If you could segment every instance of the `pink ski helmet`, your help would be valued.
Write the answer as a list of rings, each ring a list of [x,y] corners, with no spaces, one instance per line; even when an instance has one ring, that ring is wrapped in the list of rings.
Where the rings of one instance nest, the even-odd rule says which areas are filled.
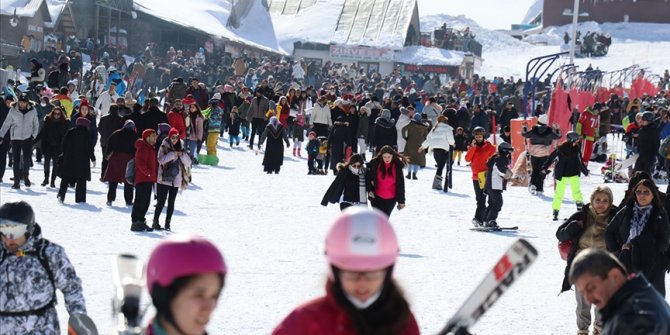
[[[326,254],[329,264],[343,270],[354,271],[373,271],[388,267],[394,264],[399,253],[399,248],[396,235],[386,215],[379,210],[356,207],[349,207],[336,219],[326,237]]]
[[[147,286],[150,294],[152,294],[154,284],[157,283],[161,286],[166,287],[170,285],[176,278],[212,272],[219,273],[225,276],[227,269],[222,255],[219,251],[212,243],[202,237],[186,235],[175,235],[159,243],[151,254],[147,266]]]

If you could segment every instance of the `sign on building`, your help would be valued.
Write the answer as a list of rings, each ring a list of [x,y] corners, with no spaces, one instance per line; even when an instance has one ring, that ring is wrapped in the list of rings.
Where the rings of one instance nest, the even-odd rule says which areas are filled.
[[[395,52],[391,49],[383,48],[375,48],[355,46],[334,45],[330,45],[330,57],[334,58],[367,61],[393,61]]]

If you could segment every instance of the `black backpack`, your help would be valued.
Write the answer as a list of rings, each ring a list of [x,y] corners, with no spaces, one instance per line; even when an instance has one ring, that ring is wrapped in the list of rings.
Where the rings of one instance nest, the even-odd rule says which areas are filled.
[[[35,310],[16,312],[10,312],[0,311],[0,316],[9,316],[13,317],[17,316],[42,315],[57,302],[55,278],[45,251],[51,243],[49,240],[42,238],[35,243],[35,250],[26,252],[19,254],[12,254],[7,252],[4,248],[0,248],[0,264],[4,263],[4,260],[11,256],[18,257],[23,257],[30,256],[37,257],[39,262],[46,270],[49,280],[52,284],[53,287],[52,300],[44,306]]]

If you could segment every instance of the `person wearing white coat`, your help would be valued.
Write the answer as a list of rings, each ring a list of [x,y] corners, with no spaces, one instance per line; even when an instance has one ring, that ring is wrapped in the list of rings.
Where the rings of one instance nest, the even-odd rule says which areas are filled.
[[[395,125],[398,134],[397,139],[397,153],[404,153],[405,149],[406,141],[402,135],[402,129],[410,123],[415,113],[415,110],[413,106],[406,107],[408,108],[401,107],[400,110],[401,113]]]
[[[432,188],[436,190],[444,190],[444,192],[448,192],[448,179],[450,175],[448,171],[444,180],[444,189],[442,185],[443,178],[442,175],[444,167],[447,166],[447,172],[450,168],[450,164],[448,165],[450,157],[450,149],[455,143],[453,132],[453,128],[447,123],[447,117],[443,115],[439,115],[436,120],[437,122],[419,149],[424,151],[427,147],[433,153],[435,161],[437,162],[437,169]]]

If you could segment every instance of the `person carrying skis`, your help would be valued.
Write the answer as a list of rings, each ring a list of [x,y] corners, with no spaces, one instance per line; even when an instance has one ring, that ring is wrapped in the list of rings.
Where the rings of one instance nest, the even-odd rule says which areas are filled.
[[[379,211],[357,207],[352,207],[347,209],[336,219],[326,237],[326,255],[330,270],[326,286],[326,295],[311,301],[295,309],[273,330],[272,335],[340,334],[344,335],[384,333],[406,335],[419,334],[419,329],[406,299],[400,291],[399,286],[393,278],[393,269],[399,253],[397,237],[386,215]]]
[[[530,156],[530,163],[532,167],[532,173],[530,179],[529,190],[532,195],[543,194],[543,186],[546,175],[542,173],[542,167],[551,153],[553,141],[561,138],[561,131],[557,124],[553,125],[552,127],[548,127],[548,116],[545,113],[538,118],[538,124],[534,125],[530,131],[522,132],[522,136],[529,139],[529,144],[528,149]]]
[[[475,227],[482,227],[485,220],[486,210],[486,195],[484,189],[486,178],[487,165],[486,164],[490,157],[496,153],[496,148],[484,138],[486,132],[484,128],[479,126],[474,128],[472,132],[473,138],[465,157],[466,162],[470,163],[472,174],[472,180],[475,193],[477,206],[475,214],[472,222]]]
[[[560,208],[566,186],[569,182],[572,194],[579,212],[583,206],[583,200],[580,188],[579,180],[580,172],[588,177],[589,171],[583,163],[581,156],[579,139],[580,135],[572,130],[566,134],[566,139],[549,157],[542,168],[542,170],[545,175],[549,173],[547,169],[557,159],[554,171],[554,177],[556,181],[556,188],[552,204],[553,214],[553,220],[557,221]]]
[[[598,110],[592,108],[592,107],[588,107],[581,113],[575,129],[577,133],[582,139],[582,157],[584,165],[588,165],[593,149],[594,142],[599,138],[599,119]]]
[[[486,164],[487,168],[486,175],[485,189],[488,196],[488,206],[486,210],[485,221],[483,221],[485,227],[494,228],[499,228],[496,221],[499,213],[502,208],[503,202],[502,192],[506,189],[507,180],[512,179],[512,171],[509,169],[511,154],[514,150],[511,144],[502,141],[497,148],[497,153],[488,160]]]
[[[216,246],[209,241],[201,237],[184,235],[171,237],[158,244],[151,254],[147,266],[147,286],[156,314],[144,334],[149,335],[196,334],[206,334],[205,328],[212,314],[216,307],[224,285],[227,268],[223,256]]]
[[[40,225],[35,222],[35,215],[31,206],[26,201],[9,201],[0,206],[0,234],[2,242],[0,246],[0,272],[2,276],[0,283],[0,334],[39,334],[56,335],[60,334],[59,320],[55,306],[57,302],[56,289],[63,293],[67,310],[71,316],[79,313],[86,314],[86,306],[80,279],[62,246],[43,238]]]

